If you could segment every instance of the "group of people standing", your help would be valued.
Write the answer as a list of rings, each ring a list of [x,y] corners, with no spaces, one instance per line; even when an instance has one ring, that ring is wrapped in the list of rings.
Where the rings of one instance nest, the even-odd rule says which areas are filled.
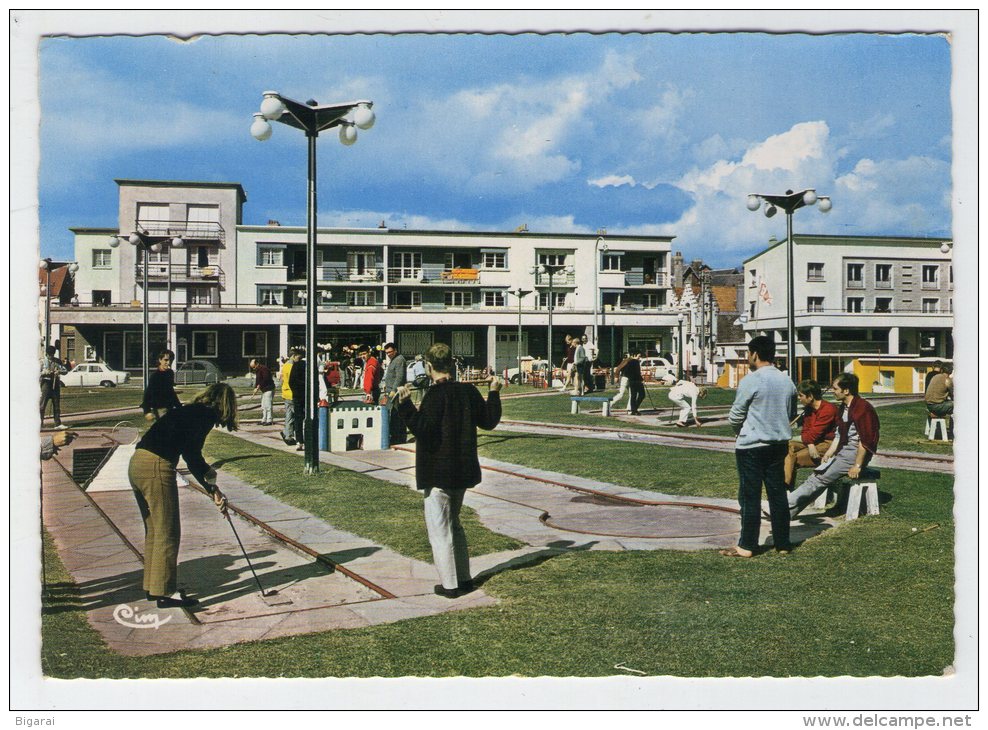
[[[599,353],[597,345],[585,334],[579,337],[565,335],[565,355],[561,367],[566,375],[559,391],[565,391],[572,387],[572,395],[580,395],[595,392],[596,386],[593,369]]]

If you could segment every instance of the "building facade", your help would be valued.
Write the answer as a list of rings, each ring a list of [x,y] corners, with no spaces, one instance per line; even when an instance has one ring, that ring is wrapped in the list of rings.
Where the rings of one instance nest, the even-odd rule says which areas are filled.
[[[602,362],[610,364],[629,351],[675,350],[677,321],[669,266],[672,237],[605,236],[606,250],[596,235],[392,230],[383,226],[375,229],[318,229],[316,275],[319,304],[317,342],[335,345],[393,341],[406,356],[422,352],[434,342],[448,342],[466,366],[502,369],[515,364],[520,321],[522,354],[546,357],[550,307],[554,360],[561,360],[564,335],[591,334],[596,320]],[[243,373],[252,357],[271,361],[305,339],[306,228],[241,224],[245,193],[239,184],[120,180],[120,214],[115,228],[75,228],[79,307],[56,307],[51,321],[74,329],[89,353],[116,368],[133,371],[142,367],[142,317],[146,301],[150,325],[149,348],[152,353],[168,344],[180,360],[209,359],[227,373]],[[149,254],[146,292],[142,250],[125,242],[111,248],[109,240],[135,230],[154,237],[180,236],[185,244]],[[552,276],[535,270],[538,266],[563,267]],[[530,291],[519,302],[514,290]]]
[[[952,241],[943,238],[795,235],[793,250],[796,344],[795,358],[799,376],[825,382],[845,369],[861,367],[865,361],[880,374],[861,384],[867,391],[916,392],[914,375],[899,375],[900,383],[895,383],[895,371],[921,374],[934,359],[952,359],[953,295]],[[779,356],[786,360],[787,294],[786,241],[779,241],[744,262],[745,333],[750,337],[760,333],[776,335]]]

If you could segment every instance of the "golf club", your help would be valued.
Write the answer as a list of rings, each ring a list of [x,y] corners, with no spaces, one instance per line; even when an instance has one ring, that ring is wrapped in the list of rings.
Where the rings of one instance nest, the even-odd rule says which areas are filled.
[[[246,561],[251,571],[260,591],[262,597],[267,597],[277,595],[277,590],[273,589],[269,591],[265,591],[250,560],[229,514],[229,512],[224,512],[224,515],[229,523]]]

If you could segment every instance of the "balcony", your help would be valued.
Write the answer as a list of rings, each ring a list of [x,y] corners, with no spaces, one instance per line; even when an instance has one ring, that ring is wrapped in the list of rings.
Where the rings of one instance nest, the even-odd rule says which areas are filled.
[[[669,285],[669,275],[667,271],[647,272],[647,273],[640,270],[630,270],[624,272],[625,286],[634,287],[648,287],[667,288]]]
[[[425,264],[419,267],[392,267],[387,269],[387,279],[389,284],[447,285],[460,286],[475,286],[481,284],[480,270],[473,268],[448,268],[441,264]]]
[[[201,267],[193,264],[170,264],[166,262],[148,262],[148,279],[155,282],[168,281],[170,271],[170,279],[172,284],[193,284],[206,285],[215,284],[225,288],[225,272],[217,265],[209,265]],[[135,267],[135,275],[138,282],[143,281],[143,262],[138,262]]]
[[[561,271],[552,276],[552,287],[571,287],[576,285],[576,276],[575,272],[571,274],[564,271]],[[541,287],[548,287],[550,283],[550,278],[549,274],[535,273],[535,285]]]
[[[323,264],[316,267],[316,280],[320,283],[332,282],[337,283],[344,283],[367,284],[383,283],[383,267],[367,267],[360,269],[339,265]],[[306,278],[306,271],[304,267],[289,267],[287,281],[292,282],[304,282]]]
[[[205,241],[215,241],[222,245],[225,243],[225,232],[220,222],[200,221],[141,220],[136,223],[143,233],[152,236],[177,236],[188,242]]]
[[[887,341],[840,340],[825,340],[820,342],[820,350],[821,354],[836,354],[840,353],[847,354],[855,353],[870,354],[888,354],[889,345]]]

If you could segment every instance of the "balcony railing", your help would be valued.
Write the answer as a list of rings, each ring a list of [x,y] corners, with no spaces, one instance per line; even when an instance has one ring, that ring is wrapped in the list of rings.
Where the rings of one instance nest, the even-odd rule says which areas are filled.
[[[391,267],[387,269],[388,282],[392,284],[434,284],[464,286],[477,285],[481,284],[481,273],[479,269],[473,268],[448,268],[441,264],[424,264],[419,267]]]
[[[831,340],[820,342],[820,350],[821,354],[848,353],[888,354],[889,346],[888,341],[868,341],[846,340]]]
[[[669,286],[669,276],[667,272],[662,271],[646,273],[642,271],[629,270],[625,272],[625,286],[639,287],[640,286],[652,286],[664,288]]]
[[[367,267],[363,269],[352,268],[338,265],[324,264],[316,267],[316,278],[318,282],[350,283],[367,284],[383,283],[383,267]],[[291,282],[305,281],[306,277],[306,269],[302,267],[294,268],[289,266],[287,278]]]
[[[197,241],[206,240],[217,241],[222,244],[225,242],[225,231],[219,222],[201,221],[142,220],[136,223],[143,233],[152,236],[177,236],[189,241]]]
[[[225,288],[225,272],[217,265],[200,266],[188,264],[170,264],[166,262],[148,262],[148,280],[158,282],[169,280],[169,268],[171,272],[171,284],[180,284],[191,283],[203,285],[217,284]],[[143,262],[138,262],[135,267],[135,275],[138,283],[143,281]]]
[[[560,271],[552,276],[552,283],[553,287],[564,287],[575,286],[576,280],[575,272],[571,274],[564,271]],[[548,287],[550,283],[550,277],[548,273],[535,273],[535,285],[541,287]]]

